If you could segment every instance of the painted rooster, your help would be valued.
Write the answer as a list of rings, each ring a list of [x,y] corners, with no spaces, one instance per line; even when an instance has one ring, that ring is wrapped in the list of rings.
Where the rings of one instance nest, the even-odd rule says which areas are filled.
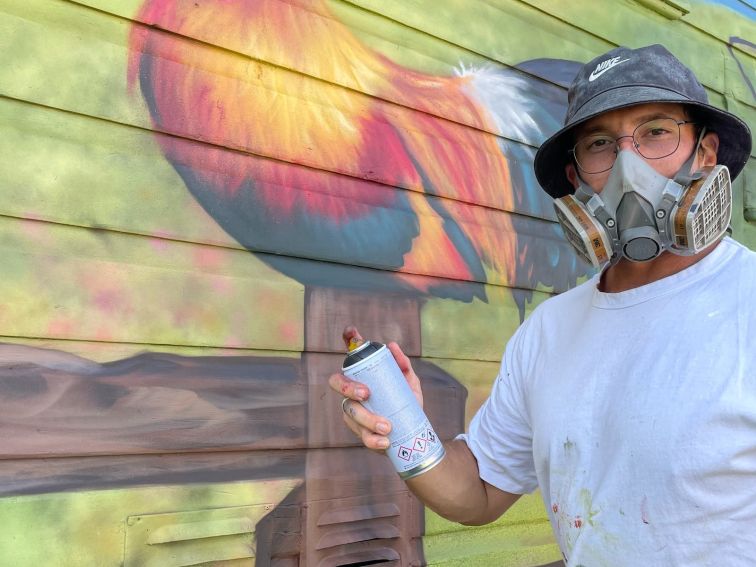
[[[452,76],[432,76],[404,68],[364,45],[330,13],[326,3],[314,0],[303,3],[275,0],[196,2],[181,0],[147,0],[136,18],[151,27],[135,26],[132,34],[129,85],[140,86],[156,130],[170,135],[158,136],[163,151],[195,197],[229,234],[250,250],[268,252],[263,259],[306,284],[339,286],[338,266],[328,272],[328,281],[317,280],[324,275],[286,256],[303,256],[339,264],[350,286],[374,288],[385,272],[347,269],[349,265],[366,263],[389,271],[390,286],[382,280],[381,289],[401,288],[468,301],[475,296],[485,299],[482,285],[495,273],[500,281],[521,289],[532,289],[538,283],[565,288],[585,271],[548,223],[537,237],[519,238],[511,216],[500,213],[525,206],[537,212],[543,203],[529,169],[533,150],[489,133],[505,131],[522,140],[537,140],[544,130],[556,130],[562,93],[535,106],[535,86],[516,70],[462,70]],[[535,62],[543,69],[570,69],[568,62]],[[430,274],[436,278],[411,278],[406,274]],[[522,313],[526,295],[516,295]]]

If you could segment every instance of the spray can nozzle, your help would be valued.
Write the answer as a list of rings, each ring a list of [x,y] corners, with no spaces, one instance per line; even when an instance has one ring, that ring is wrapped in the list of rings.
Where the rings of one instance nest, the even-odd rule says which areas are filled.
[[[362,339],[357,337],[353,337],[349,340],[348,347],[348,352],[350,353],[354,351],[364,344],[366,342]]]

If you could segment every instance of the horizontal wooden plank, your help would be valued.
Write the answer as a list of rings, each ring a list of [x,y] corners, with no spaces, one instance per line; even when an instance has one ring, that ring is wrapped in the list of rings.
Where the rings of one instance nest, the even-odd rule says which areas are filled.
[[[0,432],[5,440],[0,451],[0,459],[156,454],[212,451],[273,450],[357,446],[359,442],[343,424],[340,398],[327,386],[328,376],[339,369],[344,355],[307,355],[299,359],[264,357],[182,357],[177,355],[148,353],[102,365],[81,359],[62,362],[65,353],[25,350],[29,360],[21,360],[13,345],[0,345]],[[463,430],[465,389],[451,376],[434,364],[416,359],[415,366],[423,379],[426,410],[440,437],[447,440]],[[3,360],[5,352],[11,352],[10,360]]]
[[[301,448],[305,446],[306,392],[301,376],[299,361],[288,359],[248,359],[236,357],[190,358],[145,353],[136,357],[78,371],[47,368],[33,361],[24,365],[17,361],[0,367],[2,388],[0,428],[10,441],[2,447],[2,457],[107,455],[180,452],[204,450]]]
[[[55,101],[59,101],[64,109],[139,125],[149,126],[148,116],[143,107],[136,103],[124,87],[126,70],[127,42],[130,26],[128,21],[108,16],[61,0],[20,2],[16,0],[1,0],[0,5],[0,46],[10,55],[0,70],[0,94],[55,106]]]
[[[58,351],[99,363],[106,363],[138,355],[148,350],[155,353],[169,353],[184,356],[249,356],[264,357],[297,358],[301,357],[301,352],[297,351],[270,350],[235,348],[222,348],[202,346],[186,346],[151,344],[104,342],[95,342],[41,338],[15,337],[0,335],[0,343],[13,345],[17,347],[30,347]],[[21,348],[16,355],[21,360],[26,360]],[[7,350],[3,356],[6,363],[11,357]]]
[[[112,456],[55,458],[7,459],[0,460],[0,493],[3,497],[23,495],[112,490],[133,487],[154,487],[162,485],[211,485],[215,483],[231,483],[243,481],[262,484],[275,480],[292,490],[301,482],[305,474],[306,456],[303,450],[279,451],[225,452]],[[0,497],[0,510],[6,509],[9,500]],[[158,505],[147,510],[156,512],[162,510]]]
[[[152,134],[143,130],[0,98],[0,126],[5,134],[0,141],[0,214],[25,218],[37,218],[59,223],[152,235],[159,238],[167,238],[232,247],[240,247],[192,197],[178,174],[163,157]]]
[[[3,335],[20,337],[195,346],[299,351],[303,350],[304,286],[282,276],[246,252],[103,231],[87,230],[62,225],[0,217],[0,255],[3,259],[4,273],[0,281],[0,326]]]
[[[366,333],[375,332],[398,340],[389,307],[396,300],[410,301],[427,337],[427,352],[413,346],[410,354],[442,357],[496,359],[499,355],[479,340],[484,331],[465,323],[449,329],[448,320],[495,320],[506,335],[533,305],[548,295],[523,288],[509,288],[268,255],[252,255],[244,251],[26,220],[0,217],[0,251],[4,265],[4,276],[0,281],[0,325],[5,336],[39,339],[128,343],[148,348],[150,344],[295,352],[305,350],[305,309],[309,328],[308,351],[342,351],[337,338],[345,324],[361,323]],[[541,251],[531,249],[514,273],[516,279],[543,278],[540,285],[564,288],[581,275],[566,263],[553,265],[555,251],[565,244],[549,246],[546,240]],[[379,306],[373,311],[384,316],[367,319],[358,302],[348,309],[341,298],[351,292]],[[311,293],[322,289],[320,300],[305,294],[305,286],[280,274],[289,274],[306,281]]]
[[[69,3],[33,1],[6,5],[0,28],[15,59],[0,71],[3,95],[149,129],[154,121],[161,130],[244,151],[394,185],[510,210],[517,206],[530,214],[551,215],[537,186],[525,186],[532,195],[516,204],[501,187],[507,185],[507,162],[528,159],[509,151],[509,142],[482,130],[501,132],[510,139],[526,141],[531,148],[559,125],[564,91],[508,69],[488,69],[456,76],[417,75],[403,70],[370,70],[377,83],[391,85],[392,76],[400,83],[384,90],[403,93],[427,104],[419,113],[405,100],[398,105],[277,66],[166,33],[144,29],[142,56],[127,47],[130,24],[125,20]],[[150,107],[146,109],[137,85],[126,86],[128,57],[142,66],[139,77]],[[192,100],[210,91],[212,100]],[[432,113],[454,116],[456,121],[435,117]],[[61,88],[47,89],[48,81],[55,81]],[[195,113],[197,105],[208,109],[208,113]]]
[[[237,346],[232,348],[172,344],[182,341],[181,335],[167,327],[156,333],[146,333],[137,337],[142,342],[86,341],[88,322],[102,316],[96,305],[60,306],[69,313],[68,331],[66,339],[46,337],[53,334],[45,317],[38,325],[28,324],[23,331],[30,336],[0,336],[0,341],[63,352],[98,362],[109,362],[137,355],[145,351],[192,356],[239,356],[300,358],[300,350],[283,350],[286,346],[318,352],[342,353],[341,331],[347,325],[356,325],[365,337],[380,341],[398,341],[407,354],[435,359],[476,360],[498,363],[503,351],[504,343],[517,327],[522,312],[524,317],[550,294],[535,292],[530,300],[524,297],[517,299],[510,289],[488,286],[485,290],[488,302],[476,298],[469,302],[439,298],[423,299],[395,292],[386,294],[345,288],[318,288],[310,291],[308,317],[304,323],[291,323],[306,326],[307,347],[296,341],[287,342],[276,338],[276,350],[264,350]],[[166,309],[165,301],[143,301],[143,308],[149,320],[168,319],[158,311]],[[117,329],[130,327],[124,317],[101,317],[100,326],[110,322],[116,338],[126,336]],[[192,321],[193,333],[203,336],[202,342],[212,344],[214,328],[204,328],[202,318]],[[252,335],[244,342],[248,345],[271,343],[275,337],[274,333],[262,329],[257,339]],[[48,291],[46,296],[42,294],[45,288],[31,286],[30,290],[42,303],[51,304],[56,295]],[[5,302],[2,307],[17,319],[26,320],[31,316],[22,308],[11,309]],[[167,335],[170,342],[159,344],[154,342]],[[270,314],[259,317],[271,325]],[[17,359],[25,360],[21,348]],[[149,297],[148,292],[140,291],[139,296]],[[29,282],[21,282],[17,287],[29,286]],[[10,352],[4,352],[5,361],[9,360]],[[437,362],[449,370],[446,362]]]

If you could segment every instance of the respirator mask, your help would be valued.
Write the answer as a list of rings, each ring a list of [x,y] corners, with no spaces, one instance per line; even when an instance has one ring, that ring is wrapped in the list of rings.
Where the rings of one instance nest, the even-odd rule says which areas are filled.
[[[649,261],[659,256],[665,250],[678,255],[686,256],[696,254],[718,240],[728,229],[731,217],[732,193],[728,167],[721,165],[704,168],[692,175],[688,174],[699,145],[672,180],[661,175],[634,151],[620,150],[601,194],[597,193],[581,180],[575,194],[555,199],[556,214],[568,240],[583,259],[599,269],[607,263],[615,263],[622,257],[635,262]]]

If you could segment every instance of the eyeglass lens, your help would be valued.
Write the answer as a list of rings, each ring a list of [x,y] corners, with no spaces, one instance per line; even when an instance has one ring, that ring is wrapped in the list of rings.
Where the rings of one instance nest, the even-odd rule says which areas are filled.
[[[643,123],[636,127],[632,135],[635,147],[640,155],[648,159],[659,159],[670,155],[677,150],[680,140],[680,122],[670,118],[660,118]],[[579,168],[586,173],[599,173],[611,169],[617,156],[618,146],[618,140],[605,134],[595,134],[583,137],[578,141],[573,150]]]

